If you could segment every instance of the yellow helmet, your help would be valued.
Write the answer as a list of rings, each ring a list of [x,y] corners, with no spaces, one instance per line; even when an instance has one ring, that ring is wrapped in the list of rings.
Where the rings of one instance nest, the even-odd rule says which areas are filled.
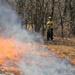
[[[47,17],[50,19],[51,19],[51,16]]]

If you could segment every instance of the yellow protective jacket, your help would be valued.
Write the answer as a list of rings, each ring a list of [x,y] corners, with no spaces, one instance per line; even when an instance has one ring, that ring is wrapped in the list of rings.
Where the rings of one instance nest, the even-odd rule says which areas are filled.
[[[53,21],[47,21],[46,27],[47,29],[52,28],[53,28]]]

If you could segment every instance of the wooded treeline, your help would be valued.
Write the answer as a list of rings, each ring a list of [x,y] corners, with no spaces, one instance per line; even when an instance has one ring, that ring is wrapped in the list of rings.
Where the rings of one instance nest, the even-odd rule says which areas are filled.
[[[51,16],[54,22],[54,35],[57,36],[61,36],[62,38],[65,37],[70,37],[71,35],[75,35],[75,0],[6,0],[6,2],[12,6],[16,11],[18,13],[22,20],[22,24],[26,26],[24,27],[27,27],[27,25],[31,25],[33,29],[37,32],[40,32],[41,29],[42,31],[43,36],[45,33],[44,31],[46,30],[44,29],[49,15],[50,16]]]

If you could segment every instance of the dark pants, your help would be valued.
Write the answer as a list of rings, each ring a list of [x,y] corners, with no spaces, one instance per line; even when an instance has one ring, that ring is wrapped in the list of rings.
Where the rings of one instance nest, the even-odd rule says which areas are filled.
[[[47,42],[50,38],[50,40],[53,40],[53,28],[51,28],[47,30]]]

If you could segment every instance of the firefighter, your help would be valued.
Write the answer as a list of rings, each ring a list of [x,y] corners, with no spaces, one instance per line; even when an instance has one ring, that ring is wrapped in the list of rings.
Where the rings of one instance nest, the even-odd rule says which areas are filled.
[[[51,16],[50,17],[49,15],[48,20],[46,24],[47,34],[47,41],[51,40],[52,42],[53,40],[53,22]]]

